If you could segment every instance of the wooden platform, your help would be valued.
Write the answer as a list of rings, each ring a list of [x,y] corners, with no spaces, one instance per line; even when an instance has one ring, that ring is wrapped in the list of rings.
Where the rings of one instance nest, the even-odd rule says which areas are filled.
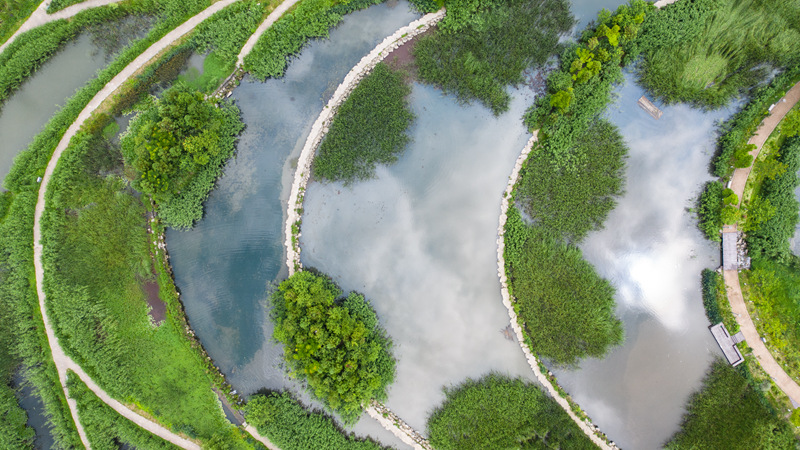
[[[737,248],[738,232],[734,231],[722,233],[723,270],[738,270],[739,268],[737,253]]]
[[[743,334],[741,332],[732,337],[729,334],[723,323],[719,323],[710,327],[711,332],[721,349],[726,359],[732,366],[736,366],[744,361],[743,356],[736,346],[735,344],[744,340]]]
[[[641,96],[638,101],[637,104],[654,118],[657,120],[662,116],[663,112],[657,107],[648,99],[644,96]]]

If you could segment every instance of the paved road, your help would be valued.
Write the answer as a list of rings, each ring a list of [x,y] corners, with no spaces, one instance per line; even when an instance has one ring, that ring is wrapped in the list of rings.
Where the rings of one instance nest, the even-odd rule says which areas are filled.
[[[0,53],[20,35],[32,29],[53,21],[72,17],[85,10],[122,1],[123,0],[86,0],[81,3],[73,5],[52,14],[47,14],[47,9],[52,0],[45,0],[7,41],[0,45]]]
[[[773,380],[778,387],[792,400],[795,405],[800,404],[800,386],[795,380],[791,379],[773,357],[762,341],[749,314],[743,298],[737,270],[724,270],[724,276],[729,302],[748,345],[752,348],[753,353],[764,370]],[[756,133],[747,144],[755,144],[756,148],[749,153],[756,159],[764,144],[778,124],[800,99],[800,82],[790,89],[784,97],[776,103],[768,117],[763,120]],[[752,169],[752,165],[749,167],[735,170],[732,178],[731,187],[741,201],[747,181]],[[725,226],[723,232],[736,231],[736,226]]]
[[[234,2],[236,0],[223,0],[214,4],[182,24],[155,43],[127,66],[100,91],[92,99],[62,137],[49,162],[41,182],[34,220],[34,261],[37,293],[50,349],[62,384],[66,392],[66,378],[67,370],[73,370],[96,395],[122,415],[148,431],[182,448],[199,449],[198,445],[183,438],[152,421],[141,416],[112,398],[91,380],[89,376],[63,351],[53,330],[47,311],[43,286],[43,276],[41,232],[41,220],[45,205],[46,191],[53,172],[63,152],[82,125],[101,104],[138,70],[178,39],[190,31],[207,18]],[[67,397],[71,412],[84,445],[89,448],[89,443],[77,417],[77,409],[75,401]]]

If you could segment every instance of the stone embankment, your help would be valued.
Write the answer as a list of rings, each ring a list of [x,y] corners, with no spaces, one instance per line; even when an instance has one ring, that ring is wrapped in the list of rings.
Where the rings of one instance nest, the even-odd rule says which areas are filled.
[[[313,158],[317,148],[324,137],[339,107],[366,75],[391,52],[430,28],[445,16],[444,8],[434,13],[428,14],[404,27],[382,41],[351,70],[337,89],[315,122],[300,154],[288,201],[285,229],[286,262],[290,276],[301,269],[299,240],[301,218],[305,189],[309,180]],[[367,407],[368,414],[379,422],[384,428],[415,449],[429,450],[431,448],[426,439],[383,405],[374,402]]]
[[[300,234],[300,223],[305,190],[310,177],[312,161],[317,148],[328,131],[331,123],[339,107],[363,78],[392,51],[430,28],[445,16],[444,8],[436,12],[428,14],[406,26],[401,28],[378,45],[351,70],[337,89],[315,122],[300,154],[289,197],[284,233],[286,253],[286,262],[290,275],[301,269],[299,240]]]
[[[530,139],[522,151],[515,164],[501,202],[501,212],[499,220],[497,246],[498,275],[500,280],[503,303],[507,309],[510,317],[511,326],[528,363],[539,382],[545,387],[552,397],[567,413],[570,417],[592,441],[602,449],[615,449],[619,448],[612,442],[608,442],[606,436],[590,421],[579,418],[572,409],[572,405],[561,395],[554,379],[550,373],[546,374],[541,370],[539,360],[528,347],[514,307],[514,298],[510,295],[505,268],[504,252],[505,248],[504,239],[504,234],[507,215],[515,185],[519,177],[522,168],[531,150],[537,141],[538,129]]]

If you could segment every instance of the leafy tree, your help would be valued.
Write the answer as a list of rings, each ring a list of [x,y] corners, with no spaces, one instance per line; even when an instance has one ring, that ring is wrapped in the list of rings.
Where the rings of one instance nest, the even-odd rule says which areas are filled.
[[[203,94],[181,83],[164,93],[163,97],[134,119],[122,141],[122,151],[128,165],[135,172],[134,187],[152,196],[158,205],[162,217],[169,226],[188,227],[202,216],[202,204],[226,161],[232,154],[236,137],[243,128],[237,107],[226,105],[219,109],[213,101],[205,100]]]
[[[328,277],[303,271],[282,282],[272,297],[273,310],[272,316],[276,324],[274,334],[275,339],[284,344],[284,358],[293,376],[306,380],[312,393],[334,411],[338,412],[347,423],[353,423],[362,412],[362,405],[374,398],[383,399],[386,395],[386,388],[394,380],[395,362],[390,352],[391,341],[379,326],[374,312],[361,294],[351,293],[345,298],[336,299],[342,292]]]

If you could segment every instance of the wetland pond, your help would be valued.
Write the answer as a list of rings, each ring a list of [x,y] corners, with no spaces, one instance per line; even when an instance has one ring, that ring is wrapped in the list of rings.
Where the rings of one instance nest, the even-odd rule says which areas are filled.
[[[246,79],[235,89],[232,97],[241,110],[246,127],[237,146],[237,154],[228,164],[223,175],[206,203],[204,219],[189,231],[167,230],[167,241],[177,285],[192,327],[208,352],[234,388],[243,393],[250,394],[262,388],[301,390],[296,383],[286,377],[282,365],[282,348],[272,341],[272,324],[268,317],[267,301],[269,284],[286,277],[283,229],[286,205],[297,158],[313,123],[338,85],[357,62],[387,36],[421,16],[411,10],[407,2],[392,1],[346,15],[338,27],[330,31],[330,39],[312,41],[298,57],[292,59],[284,77],[263,83]],[[360,434],[370,434],[384,443],[402,448],[403,444],[368,417],[353,428]]]

